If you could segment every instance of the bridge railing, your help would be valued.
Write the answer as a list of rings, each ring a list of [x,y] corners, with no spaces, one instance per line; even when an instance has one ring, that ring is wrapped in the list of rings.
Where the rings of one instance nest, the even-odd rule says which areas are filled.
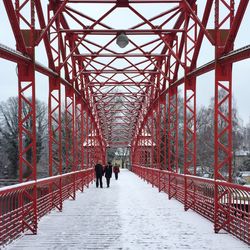
[[[143,166],[134,165],[132,167],[132,171],[153,186],[158,187],[159,191],[163,191],[167,193],[169,199],[174,198],[184,204],[184,209],[186,210],[191,209],[213,222],[214,222],[215,232],[223,229],[249,244],[250,244],[250,188],[235,184],[222,181],[217,181],[200,177],[180,174],[164,170],[142,167]],[[218,204],[215,204],[215,189],[219,198]],[[215,205],[219,206],[216,213],[215,212]]]
[[[27,182],[6,187],[0,188],[0,246],[9,242],[23,234],[27,227],[24,227],[23,223],[30,223],[34,216],[34,209],[30,209],[30,215],[24,214],[24,211],[28,211],[34,203],[31,204],[30,200],[26,199],[27,195],[35,190],[37,194],[37,202],[36,211],[38,220],[52,210],[56,208],[60,211],[62,208],[62,204],[64,200],[71,198],[75,199],[75,192],[79,190],[83,191],[85,185],[87,187],[94,177],[94,172],[92,168],[61,175]],[[24,217],[25,215],[25,222],[23,217]]]

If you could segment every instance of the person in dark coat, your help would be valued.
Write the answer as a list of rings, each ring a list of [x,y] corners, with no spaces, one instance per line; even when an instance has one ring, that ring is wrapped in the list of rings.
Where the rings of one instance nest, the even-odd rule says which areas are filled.
[[[103,188],[102,178],[103,174],[103,167],[100,160],[99,162],[98,160],[98,162],[95,166],[96,183],[96,185],[97,189],[99,185],[99,181],[100,183],[100,188]]]
[[[110,178],[112,178],[112,167],[111,162],[108,162],[108,165],[105,166],[105,170],[104,171],[107,184],[107,187],[111,186],[110,185]]]
[[[120,172],[119,167],[116,163],[113,169],[113,171],[115,175],[115,179],[118,180],[118,176],[119,172]]]

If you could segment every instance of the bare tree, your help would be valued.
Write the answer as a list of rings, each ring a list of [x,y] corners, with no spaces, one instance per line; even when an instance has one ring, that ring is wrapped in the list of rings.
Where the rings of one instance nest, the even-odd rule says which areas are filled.
[[[211,98],[208,108],[204,107],[197,111],[197,164],[201,165],[202,167],[206,166],[210,173],[213,173],[214,165],[214,98]],[[238,111],[236,105],[235,100],[233,100],[232,116],[233,150],[234,152],[240,148],[242,143],[242,132],[241,119],[239,118]],[[225,124],[225,120],[219,117],[219,121],[218,125],[219,127],[219,131],[223,129],[227,124]],[[220,107],[222,113],[225,113],[228,108],[226,103]],[[220,100],[224,96],[223,89],[219,90]],[[220,140],[225,143],[227,142],[226,134],[225,137]],[[223,157],[220,152],[219,157]]]
[[[206,171],[211,171],[211,173],[213,172],[214,154],[214,135],[213,110],[211,107],[207,108],[205,107],[201,107],[197,112],[196,129],[197,127],[197,165],[200,165],[202,174],[206,173]]]
[[[9,176],[11,178],[17,178],[18,162],[18,157],[19,153],[18,146],[18,97],[10,97],[7,101],[0,104],[0,133],[2,137],[2,143],[5,145],[4,149],[4,153],[6,154],[8,160]],[[46,108],[45,104],[39,101],[36,101],[36,116],[37,142],[36,147],[37,145],[37,154],[36,159],[38,164],[42,156],[42,153],[44,146],[45,131],[47,127],[47,122],[45,117],[47,108]],[[32,151],[27,149],[26,155],[26,159],[31,162],[32,156]],[[29,112],[29,106],[24,106],[23,110],[24,114]],[[30,138],[26,137],[23,142],[27,145],[30,143]],[[28,129],[32,127],[31,121],[27,121],[26,128]],[[24,173],[25,176],[30,173]]]
[[[128,158],[129,151],[130,150],[126,147],[122,148],[118,148],[116,152],[116,158],[120,160],[121,160],[122,168],[126,167],[125,166],[125,162],[126,162]]]
[[[2,141],[6,146],[3,150],[7,156],[9,163],[8,173],[10,177],[14,178],[17,176],[18,162],[18,118],[17,114],[18,110],[18,102],[17,98],[12,97],[11,96],[6,103],[1,103],[0,108],[0,122],[1,120],[0,132],[2,136]]]
[[[116,148],[108,148],[107,151],[107,157],[108,161],[112,162],[115,157]]]

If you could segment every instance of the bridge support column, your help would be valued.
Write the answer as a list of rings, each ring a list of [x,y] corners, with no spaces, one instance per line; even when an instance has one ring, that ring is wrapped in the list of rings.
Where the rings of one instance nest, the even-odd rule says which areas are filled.
[[[134,140],[133,145],[133,153],[132,160],[133,164],[139,164],[138,157],[139,157],[138,144],[138,134],[137,136]]]
[[[158,153],[159,169],[162,170],[166,170],[167,168],[167,144],[166,146],[167,141],[167,137],[166,133],[167,129],[167,121],[166,99],[166,95],[164,95],[159,101],[159,115],[158,113],[159,119],[159,139],[158,144],[159,142]],[[160,171],[159,174],[159,192],[166,189],[166,174],[162,173],[162,171]]]
[[[18,65],[18,118],[19,140],[19,178],[20,182],[26,181],[37,180],[36,157],[36,108],[35,89],[35,85],[34,64],[30,63],[29,65]],[[37,188],[35,184],[33,189],[23,191],[22,196],[23,207],[22,212],[22,222],[23,232],[27,229],[36,235],[37,229]]]
[[[160,169],[161,168],[160,164],[161,166],[161,112],[160,101],[158,100],[156,105],[155,112],[155,140],[156,146],[155,144],[156,158],[156,168]]]
[[[86,129],[86,137],[85,141],[86,141],[85,145],[86,149],[85,148],[86,154],[85,152],[86,158],[86,167],[89,168],[89,112],[86,108],[86,127],[85,125]]]
[[[156,138],[155,133],[156,135],[156,128],[155,130],[156,124],[156,120],[155,111],[153,108],[151,115],[151,127],[150,125],[151,132],[150,130],[151,136],[151,142],[152,140],[151,149],[151,168],[155,168],[155,166],[157,163],[156,147],[156,143],[157,143],[155,139]],[[148,171],[148,178],[151,182],[152,183],[152,187],[154,186],[153,183],[153,175],[154,171]]]
[[[60,42],[61,38],[61,34],[59,34],[60,24],[60,16],[57,16],[55,20],[52,24],[48,31],[48,36],[47,38],[50,45],[49,54],[49,66],[58,74],[58,78],[52,77],[49,78],[48,108],[48,121],[49,143],[49,175],[50,177],[62,174],[62,128],[61,95],[60,68],[60,64],[61,60],[60,51],[61,47]],[[51,198],[51,209],[55,208],[61,211],[63,206],[62,193],[62,179],[60,178],[50,184],[49,189],[50,194]],[[48,23],[52,20],[54,16],[54,11],[49,8],[48,11]],[[45,23],[43,23],[41,27],[45,27]]]
[[[48,118],[49,140],[49,176],[62,175],[62,136],[61,129],[62,131],[61,120],[61,88],[60,84],[59,79],[53,78],[51,77],[49,80],[49,90],[48,113]],[[50,185],[51,202],[52,208],[56,207],[60,212],[62,209],[62,182],[61,178]]]
[[[82,165],[81,164],[82,160],[81,147],[82,142],[83,124],[83,105],[82,101],[80,97],[76,97],[75,112],[75,165],[75,170],[79,170],[82,169]]]
[[[190,15],[187,10],[185,17],[185,47],[184,45],[185,53],[185,71],[184,94],[184,175],[196,175],[196,77],[187,77],[190,70],[191,64],[196,65],[195,50],[198,42],[197,39],[197,31],[198,29],[196,20],[194,20],[192,15]],[[191,207],[195,208],[195,196],[196,188],[192,179],[185,177],[185,192],[184,207],[185,211]],[[197,7],[194,3],[191,8],[192,8],[193,13],[197,14]]]
[[[172,172],[178,172],[178,91],[177,87],[170,87],[168,95],[168,170]],[[177,190],[177,181],[175,176],[174,174],[169,176],[168,191],[169,189],[169,199],[170,199],[176,194]]]
[[[184,174],[189,175],[196,175],[196,78],[190,79],[185,79],[184,94]],[[187,178],[185,178],[185,195],[184,208],[186,212],[190,207],[195,206],[195,187],[191,178],[188,183]]]
[[[83,155],[81,151],[82,150],[83,140],[83,131],[84,127],[83,120],[83,103],[81,97],[77,96],[79,97],[76,96],[75,113],[75,153],[74,151],[75,157],[74,161],[75,169],[76,170],[82,170],[83,168]],[[84,179],[82,175],[81,178],[81,183],[80,183],[77,181],[76,185],[78,185],[75,190],[80,189],[83,193],[84,183]]]
[[[65,148],[66,164],[65,173],[75,171],[76,168],[75,163],[75,96],[72,88],[70,88],[66,86],[65,89]],[[72,175],[71,185],[69,185],[68,193],[69,197],[72,197],[72,199],[75,199],[76,188],[75,185],[75,175]]]
[[[19,27],[15,27],[20,31],[25,42],[26,45],[17,43],[17,50],[21,49],[21,45],[25,46],[26,51],[30,57],[32,61],[27,64],[18,63],[18,113],[19,161],[19,181],[21,182],[28,181],[37,181],[37,166],[36,143],[36,106],[35,83],[35,10],[34,1],[27,1],[20,6],[18,1],[16,4],[15,17],[17,18]],[[22,207],[21,211],[22,225],[22,231],[30,231],[35,235],[37,232],[37,187],[35,183],[30,189],[25,190],[21,192],[20,206]],[[24,18],[24,12],[28,10],[30,11],[30,15],[28,19]],[[21,27],[25,26],[27,29],[21,29]]]
[[[154,158],[155,160],[154,151],[155,144],[154,139],[154,112],[152,111],[150,115],[150,120],[151,122],[149,126],[151,138],[151,162],[150,161],[151,165],[151,168],[154,168],[154,161],[155,163]]]
[[[89,116],[90,126],[89,124],[90,131],[89,129],[90,133],[90,145],[89,149],[90,147],[89,156],[89,167],[93,167],[93,155],[94,151],[93,144],[93,125],[92,118],[93,117]]]
[[[80,126],[81,132],[81,136],[79,139],[79,146],[78,144],[79,150],[79,155],[81,159],[80,166],[79,166],[81,170],[83,170],[87,168],[87,127],[87,111],[85,103],[82,102],[82,99],[81,102],[81,122]],[[85,175],[85,174],[83,174],[81,180],[81,185],[80,189],[83,193],[84,189],[84,186],[88,187],[89,183],[88,184],[88,180]],[[93,180],[93,172],[92,174],[92,182]]]
[[[223,65],[218,62],[218,58],[222,56],[228,35],[229,34],[234,16],[234,1],[229,0],[225,1],[219,0],[215,0],[215,30],[214,34],[215,38],[215,89],[214,124],[214,165],[214,176],[215,180],[222,180],[230,182],[232,181],[232,64]],[[224,190],[219,189],[219,182],[216,182],[215,187],[214,200],[215,198],[214,225],[214,229],[216,233],[225,228],[229,229],[230,223],[230,209],[226,209],[227,204],[222,204],[222,200],[227,200],[229,205],[230,194]],[[226,25],[228,29],[225,29]]]

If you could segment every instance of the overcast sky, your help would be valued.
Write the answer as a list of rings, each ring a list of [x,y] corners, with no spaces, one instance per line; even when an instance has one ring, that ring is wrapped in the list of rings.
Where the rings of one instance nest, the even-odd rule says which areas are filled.
[[[249,122],[250,112],[250,59],[234,64],[233,69],[233,93],[239,113],[245,124]],[[0,84],[0,101],[4,101],[8,99],[8,97],[17,95],[17,85],[16,64],[0,58],[0,73],[1,77]],[[214,90],[214,73],[213,71],[197,78],[197,98],[198,108],[202,105],[207,106],[211,97],[213,96]],[[15,49],[15,44],[14,40],[2,0],[0,2],[0,15],[1,19],[0,26],[0,43]],[[235,43],[235,49],[245,46],[250,44],[250,7],[249,4]],[[37,73],[36,76],[36,80],[37,98],[47,102],[48,90],[48,78]],[[116,13],[118,16],[113,15],[109,18],[108,22],[113,24],[113,27],[122,29],[124,25],[129,26],[129,22],[132,22],[132,18],[122,17],[122,10]],[[208,43],[205,42],[201,51],[201,56],[197,64],[201,65],[213,59],[214,51],[212,47]],[[36,60],[41,62],[46,65],[47,63],[44,54],[44,48],[39,48],[36,52]],[[85,10],[89,16],[98,15],[98,12],[96,8],[94,10],[89,7]],[[205,1],[198,1],[198,6],[202,6],[199,11],[201,12]],[[155,10],[151,8],[144,10],[150,13]],[[45,0],[41,2],[45,5],[47,1]],[[211,19],[210,25],[212,28],[212,17]],[[239,1],[235,1],[237,5]]]

